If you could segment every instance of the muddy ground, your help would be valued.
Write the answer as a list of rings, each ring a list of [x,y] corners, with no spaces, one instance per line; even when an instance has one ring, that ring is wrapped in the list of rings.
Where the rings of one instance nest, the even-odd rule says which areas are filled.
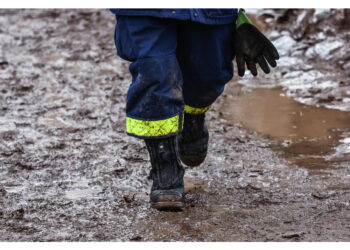
[[[150,209],[147,196],[152,182],[147,178],[150,169],[150,165],[146,149],[141,141],[125,135],[125,95],[130,79],[128,63],[116,57],[113,39],[115,17],[106,10],[0,10],[0,241],[350,241],[350,189],[349,185],[350,171],[346,162],[336,170],[332,169],[321,174],[311,174],[308,169],[299,167],[286,159],[281,150],[276,149],[274,140],[239,125],[230,123],[221,111],[232,94],[228,91],[218,101],[208,115],[210,131],[210,154],[202,166],[192,169],[186,168],[186,180],[187,204],[183,213],[161,212]],[[237,75],[229,85],[236,85]]]

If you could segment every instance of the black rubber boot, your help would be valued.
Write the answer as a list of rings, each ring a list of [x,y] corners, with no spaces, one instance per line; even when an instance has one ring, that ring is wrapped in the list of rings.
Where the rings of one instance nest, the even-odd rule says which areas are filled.
[[[153,183],[150,195],[151,207],[161,210],[181,210],[184,206],[184,197],[185,199],[183,178],[184,174],[184,169],[179,159],[177,140],[176,135],[171,137],[162,139],[146,139],[145,142],[150,155],[152,167],[151,176]]]
[[[201,114],[195,115],[184,113],[184,123],[183,130],[179,138],[179,149],[181,161],[185,164],[189,166],[197,166],[201,164],[205,160],[207,153],[208,147],[209,135],[207,127],[205,121],[205,114]]]

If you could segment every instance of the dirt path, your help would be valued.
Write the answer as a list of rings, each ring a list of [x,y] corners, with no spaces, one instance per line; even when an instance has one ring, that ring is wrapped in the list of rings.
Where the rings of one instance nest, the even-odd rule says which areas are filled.
[[[210,131],[210,155],[203,165],[186,171],[187,206],[183,213],[159,212],[149,208],[148,193],[151,183],[147,178],[150,166],[143,142],[124,135],[124,110],[125,95],[130,79],[127,68],[128,64],[116,57],[113,41],[114,17],[106,10],[25,10],[0,10],[0,177],[0,241],[319,241],[350,240],[350,194],[348,190],[325,191],[322,176],[310,176],[307,170],[292,166],[281,157],[281,153],[271,149],[274,142],[239,126],[229,125],[220,111],[228,94],[222,96],[208,116]]]

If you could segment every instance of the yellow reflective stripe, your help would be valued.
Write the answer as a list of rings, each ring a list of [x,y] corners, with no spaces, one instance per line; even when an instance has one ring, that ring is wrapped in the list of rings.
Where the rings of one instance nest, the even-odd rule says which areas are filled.
[[[211,106],[206,107],[202,108],[198,108],[192,107],[188,105],[185,105],[184,107],[184,111],[189,114],[202,114],[206,112],[206,111],[210,109]]]
[[[166,119],[163,120],[149,121],[135,119],[128,117],[126,119],[126,125],[127,133],[142,137],[164,136],[169,134],[176,133],[179,129],[179,115]]]

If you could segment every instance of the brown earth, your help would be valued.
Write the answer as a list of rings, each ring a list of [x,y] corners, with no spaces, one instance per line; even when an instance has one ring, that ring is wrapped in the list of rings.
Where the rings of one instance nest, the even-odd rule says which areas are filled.
[[[113,39],[115,17],[107,10],[0,10],[0,139],[0,241],[350,241],[350,194],[348,186],[331,190],[327,187],[339,184],[331,182],[324,175],[311,175],[306,169],[295,166],[282,157],[282,152],[273,149],[274,141],[238,125],[232,125],[224,119],[220,110],[231,93],[224,94],[209,113],[208,118],[211,133],[210,144],[210,154],[202,166],[186,170],[187,205],[183,213],[161,212],[151,209],[147,198],[151,183],[147,177],[151,166],[143,142],[125,135],[124,118],[125,95],[130,79],[128,63],[116,57]],[[344,176],[349,176],[349,168],[343,168],[340,173]]]

